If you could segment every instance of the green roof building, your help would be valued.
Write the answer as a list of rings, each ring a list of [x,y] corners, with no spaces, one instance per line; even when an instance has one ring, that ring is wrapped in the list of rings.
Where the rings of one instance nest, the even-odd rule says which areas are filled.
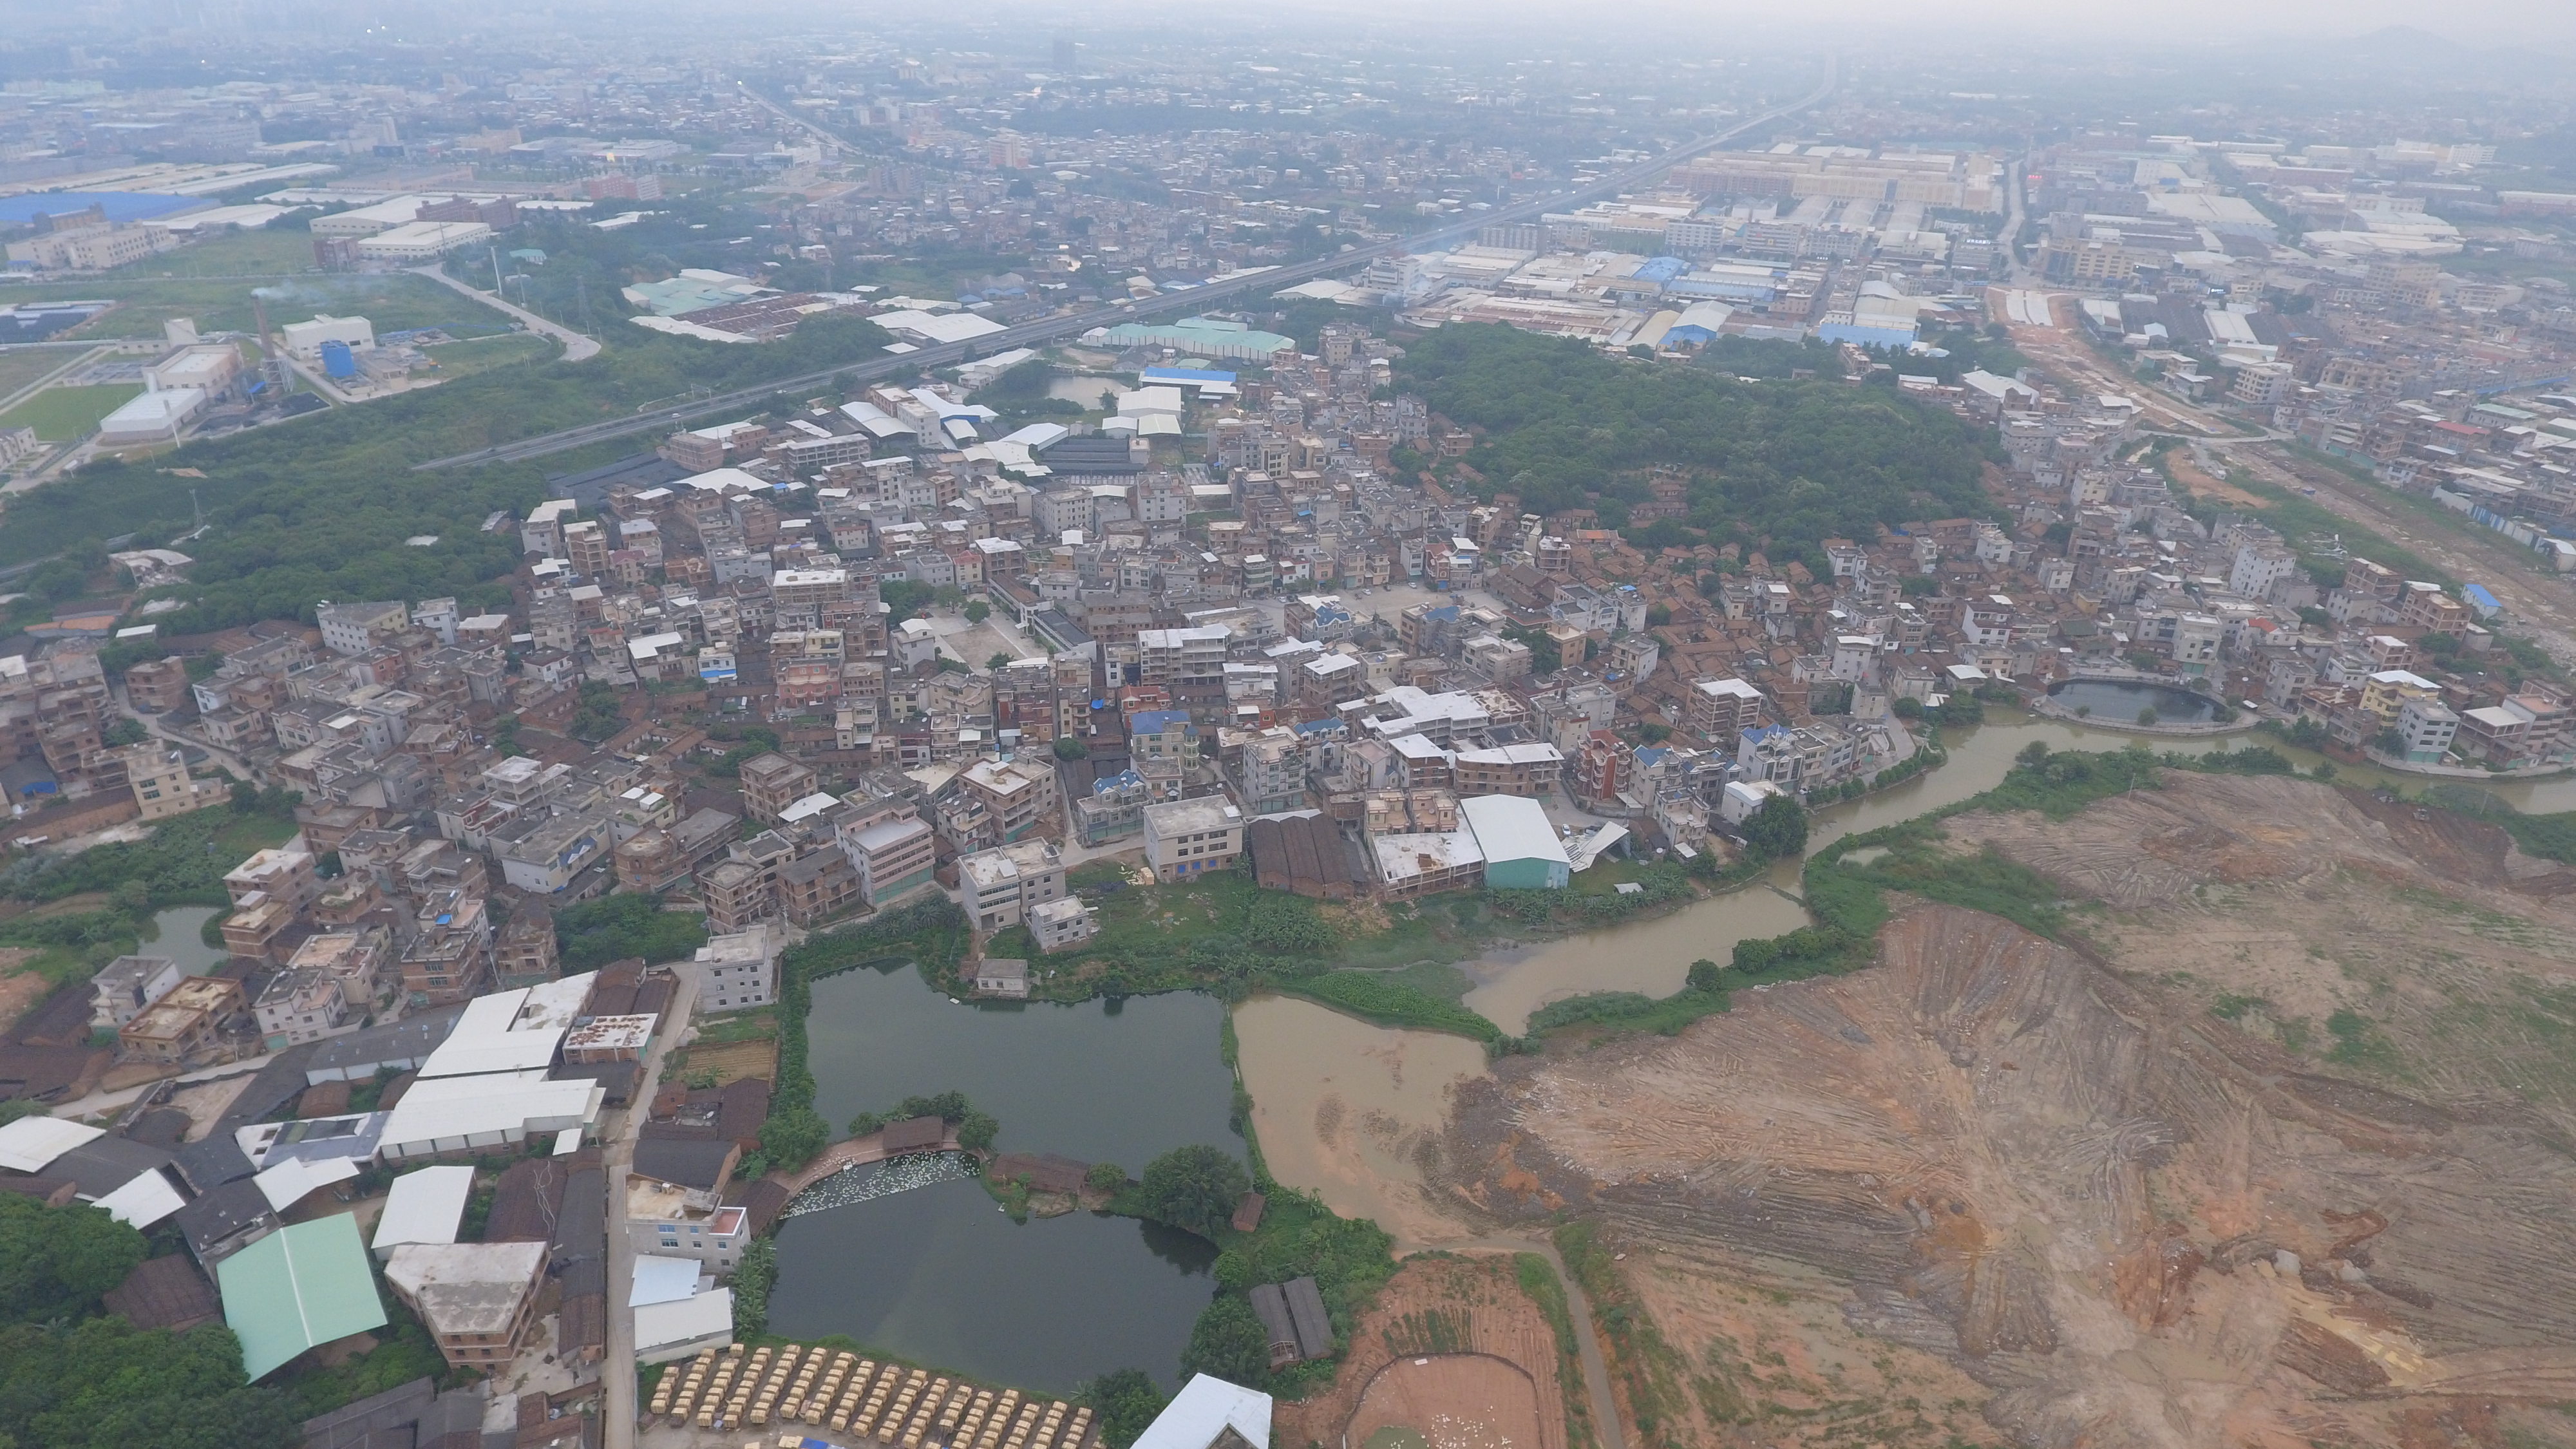
[[[226,1322],[241,1339],[246,1375],[255,1382],[314,1347],[387,1325],[388,1317],[375,1286],[367,1253],[350,1214],[338,1214],[282,1228],[223,1259],[216,1267]]]

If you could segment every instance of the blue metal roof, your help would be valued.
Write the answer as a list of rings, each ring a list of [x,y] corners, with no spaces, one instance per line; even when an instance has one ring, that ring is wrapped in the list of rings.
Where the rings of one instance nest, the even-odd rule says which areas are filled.
[[[110,223],[129,223],[211,205],[202,198],[173,194],[138,192],[56,192],[29,194],[0,199],[0,222],[29,225],[38,214],[57,216],[80,212],[97,203]]]
[[[1158,734],[1175,726],[1186,728],[1190,726],[1190,718],[1187,711],[1141,711],[1132,718],[1130,726],[1131,734]]]
[[[1235,372],[1163,367],[1151,367],[1140,370],[1140,383],[1149,384],[1168,382],[1215,383],[1230,384],[1237,382],[1238,376]]]

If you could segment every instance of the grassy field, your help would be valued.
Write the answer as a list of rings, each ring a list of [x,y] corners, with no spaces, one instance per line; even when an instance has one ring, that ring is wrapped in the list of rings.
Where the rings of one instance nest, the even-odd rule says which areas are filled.
[[[559,353],[559,345],[547,338],[527,333],[503,333],[488,337],[441,345],[427,350],[428,356],[437,364],[432,375],[447,379],[462,378],[495,368],[524,362],[550,360]]]
[[[52,442],[71,442],[89,434],[103,417],[143,390],[138,384],[109,384],[74,387],[60,387],[44,390],[0,416],[0,428],[33,427],[41,440]]]
[[[18,300],[108,299],[119,305],[74,331],[74,339],[110,340],[160,337],[165,321],[192,318],[204,332],[254,330],[253,289],[265,289],[269,322],[276,327],[320,314],[367,316],[378,333],[445,325],[465,337],[504,332],[512,325],[504,316],[434,282],[406,274],[317,274],[269,279],[148,276],[111,273],[80,281],[33,286],[10,293]]]
[[[28,348],[0,351],[0,397],[5,397],[71,362],[82,354],[71,348]]]
[[[102,279],[286,276],[316,270],[311,233],[304,231],[237,231],[102,274]]]

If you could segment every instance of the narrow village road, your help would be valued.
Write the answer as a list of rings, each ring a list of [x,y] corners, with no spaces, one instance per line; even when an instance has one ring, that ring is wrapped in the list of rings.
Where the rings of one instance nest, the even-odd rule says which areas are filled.
[[[664,1061],[691,1021],[700,983],[694,962],[675,962],[670,964],[679,981],[668,1019],[682,1026],[661,1035],[638,1076],[637,1092],[611,1138],[603,1141],[603,1166],[608,1195],[605,1305],[606,1339],[602,1367],[604,1449],[633,1449],[637,1441],[638,1393],[634,1315],[629,1303],[635,1257],[625,1229],[624,1189],[636,1142]]]

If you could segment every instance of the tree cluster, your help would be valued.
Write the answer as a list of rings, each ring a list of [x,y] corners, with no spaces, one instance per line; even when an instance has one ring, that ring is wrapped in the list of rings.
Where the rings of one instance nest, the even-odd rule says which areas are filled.
[[[180,1336],[164,1330],[137,1330],[120,1317],[101,1315],[99,1299],[147,1256],[143,1235],[95,1206],[49,1207],[32,1198],[0,1194],[0,1444],[15,1449],[283,1449],[298,1443],[302,1411],[288,1393],[248,1385],[238,1339],[227,1327],[209,1323]]]
[[[1653,524],[1673,542],[1732,540],[1781,553],[1815,553],[1825,537],[1874,538],[1882,525],[1982,512],[1988,503],[1980,481],[1989,443],[1953,415],[1889,391],[1855,389],[1822,381],[1745,383],[1711,368],[1641,366],[1606,357],[1581,343],[1496,326],[1444,326],[1408,346],[1402,377],[1446,417],[1484,431],[1484,442],[1465,459],[1484,480],[1479,493],[1513,492],[1530,512],[1596,507],[1605,526],[1623,527],[1629,504],[1647,499],[1648,469],[1669,464],[1689,470],[1687,519]]]
[[[1243,1194],[1251,1189],[1249,1176],[1242,1164],[1229,1154],[1214,1146],[1196,1145],[1172,1149],[1153,1160],[1145,1169],[1141,1181],[1143,1211],[1154,1219],[1212,1239],[1227,1226]]]

